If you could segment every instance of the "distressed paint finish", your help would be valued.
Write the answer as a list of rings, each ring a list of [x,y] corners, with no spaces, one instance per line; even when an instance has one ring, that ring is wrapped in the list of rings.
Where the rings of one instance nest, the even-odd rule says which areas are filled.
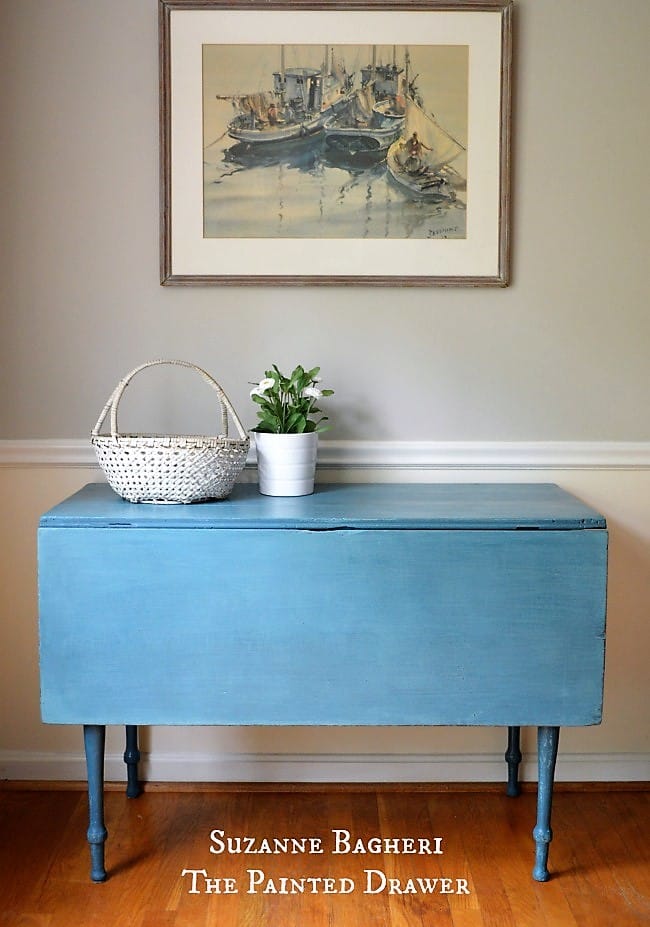
[[[108,837],[108,833],[104,823],[104,803],[103,798],[104,770],[105,726],[97,725],[84,725],[84,742],[87,770],[89,805],[89,826],[87,832],[87,839],[90,847],[91,863],[91,879],[95,882],[106,881],[106,872],[104,862],[104,845]]]
[[[547,866],[549,847],[552,837],[551,820],[553,781],[559,742],[559,726],[543,726],[538,728],[538,771],[537,822],[533,832],[533,836],[535,843],[535,863],[532,874],[535,880],[543,882],[549,880],[549,874]]]
[[[545,730],[600,723],[603,691],[607,533],[603,517],[557,487],[543,484],[349,485],[319,487],[313,496],[288,499],[260,496],[254,486],[239,486],[228,500],[208,504],[169,506],[131,505],[95,483],[43,516],[39,532],[39,572],[42,712],[45,722],[126,725],[130,792],[137,790],[137,724],[394,725],[507,725],[508,793],[517,793],[518,726],[535,725]],[[550,840],[550,805],[556,753],[546,748],[540,755],[540,812],[535,837],[539,855]],[[546,857],[538,856],[535,878],[546,872]],[[93,769],[99,764],[100,741],[95,739]]]
[[[376,724],[479,724],[483,725],[594,724],[600,720],[603,664],[605,535],[603,531],[368,530],[300,531],[113,528],[105,531],[88,528],[42,530],[41,574],[48,591],[41,600],[42,711],[44,720],[52,723],[369,725]]]
[[[127,527],[254,528],[314,528],[318,530],[345,528],[464,528],[605,528],[605,520],[602,515],[553,484],[482,484],[342,484],[320,485],[312,496],[293,498],[262,497],[253,484],[237,484],[228,499],[197,505],[133,505],[118,497],[104,484],[90,484],[42,516],[41,527],[101,527],[120,525]]]

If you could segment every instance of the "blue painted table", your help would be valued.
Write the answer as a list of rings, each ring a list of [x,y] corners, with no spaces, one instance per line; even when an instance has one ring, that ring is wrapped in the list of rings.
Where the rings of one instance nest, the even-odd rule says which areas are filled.
[[[261,496],[254,485],[238,485],[228,500],[194,505],[162,506],[126,503],[104,484],[91,484],[41,517],[39,532],[40,651],[42,715],[45,722],[83,724],[89,783],[91,879],[104,880],[103,776],[105,725],[127,725],[128,794],[137,795],[137,725],[502,725],[508,728],[508,794],[518,794],[519,726],[537,725],[539,768],[534,878],[546,881],[553,782],[560,725],[595,725],[602,719],[607,553],[605,518],[556,486],[544,484],[376,484],[320,486],[312,496],[285,499]]]

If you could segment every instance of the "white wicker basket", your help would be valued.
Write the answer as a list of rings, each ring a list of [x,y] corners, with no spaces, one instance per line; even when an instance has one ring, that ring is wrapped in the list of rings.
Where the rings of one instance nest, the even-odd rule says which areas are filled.
[[[138,366],[119,382],[106,404],[91,434],[91,439],[100,466],[114,491],[130,502],[152,502],[183,503],[225,498],[231,491],[236,480],[244,466],[249,447],[249,438],[221,386],[204,370],[188,362],[176,360],[154,360]],[[142,370],[162,363],[191,368],[199,373],[217,392],[221,413],[222,433],[216,436],[119,434],[118,430],[117,411],[124,390],[134,376]],[[234,422],[240,438],[228,438],[228,412]],[[110,408],[110,435],[100,435],[100,430]]]

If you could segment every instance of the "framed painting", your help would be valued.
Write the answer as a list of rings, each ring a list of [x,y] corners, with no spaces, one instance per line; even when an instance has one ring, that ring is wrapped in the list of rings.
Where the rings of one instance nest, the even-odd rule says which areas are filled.
[[[385,285],[506,286],[509,279],[509,241],[512,0],[179,0],[160,0],[161,283],[167,284]]]

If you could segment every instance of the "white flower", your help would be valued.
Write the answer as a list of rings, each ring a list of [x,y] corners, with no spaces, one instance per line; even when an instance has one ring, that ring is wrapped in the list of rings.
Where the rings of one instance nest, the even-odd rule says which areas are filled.
[[[301,394],[303,398],[307,398],[320,399],[322,396],[322,392],[317,388],[313,386],[309,386],[304,389]]]
[[[249,392],[251,397],[256,396],[264,396],[265,393],[275,385],[274,379],[270,378],[265,378]]]

